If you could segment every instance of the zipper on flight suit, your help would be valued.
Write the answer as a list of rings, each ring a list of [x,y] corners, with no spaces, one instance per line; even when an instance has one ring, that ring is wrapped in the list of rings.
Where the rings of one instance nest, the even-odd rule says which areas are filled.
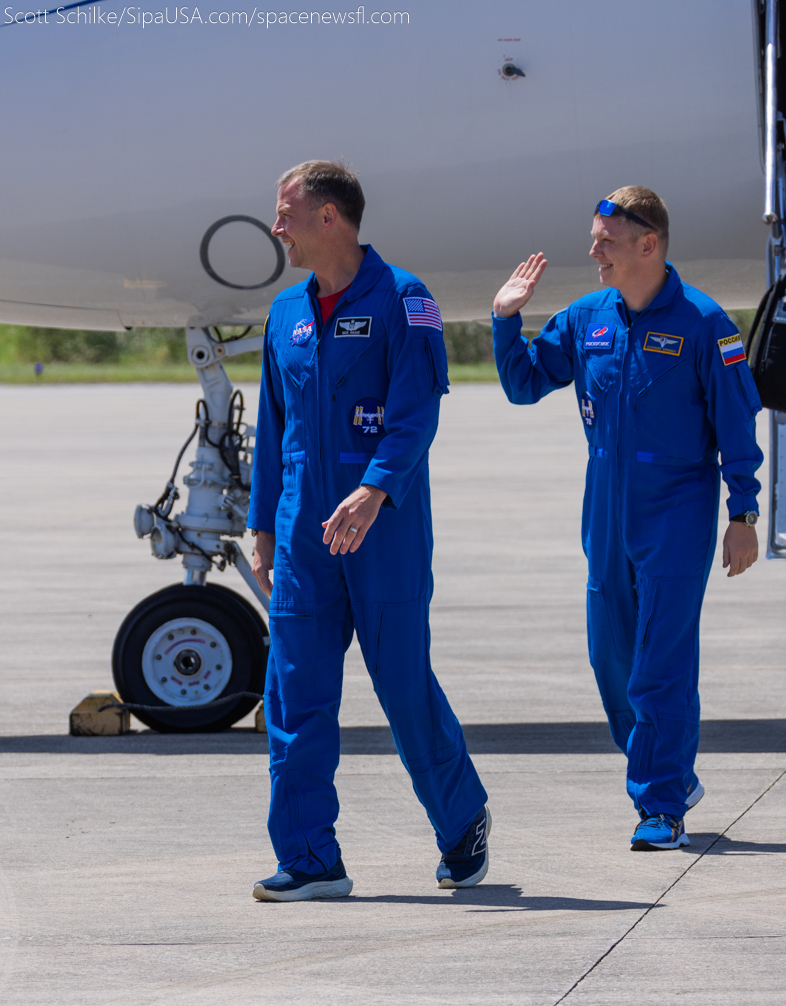
[[[323,454],[320,424],[321,409],[320,396],[319,363],[319,352],[322,333],[330,324],[334,316],[345,302],[346,297],[342,296],[327,319],[323,323],[320,305],[317,297],[309,292],[309,299],[317,328],[317,334],[315,358],[316,376],[317,410],[317,434],[319,465],[320,497],[323,503],[323,508],[328,520],[330,513],[324,490],[323,467]]]
[[[351,371],[369,351],[374,344],[370,342],[359,356],[352,362],[344,373],[338,380],[335,385],[336,388],[340,387],[344,382],[346,378]]]

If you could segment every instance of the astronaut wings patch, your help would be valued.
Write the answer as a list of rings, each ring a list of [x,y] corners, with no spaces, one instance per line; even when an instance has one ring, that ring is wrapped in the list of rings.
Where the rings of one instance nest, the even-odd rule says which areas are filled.
[[[429,298],[421,297],[404,297],[403,302],[409,326],[426,326],[435,328],[441,332],[443,328],[440,311],[435,301]]]

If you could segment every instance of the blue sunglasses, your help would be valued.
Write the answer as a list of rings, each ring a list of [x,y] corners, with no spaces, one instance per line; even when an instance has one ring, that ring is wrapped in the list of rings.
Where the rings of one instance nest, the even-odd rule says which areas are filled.
[[[657,230],[654,226],[635,214],[627,210],[622,208],[615,203],[607,199],[602,199],[597,204],[594,211],[594,215],[599,214],[605,217],[610,217],[614,215],[620,215],[650,230]]]

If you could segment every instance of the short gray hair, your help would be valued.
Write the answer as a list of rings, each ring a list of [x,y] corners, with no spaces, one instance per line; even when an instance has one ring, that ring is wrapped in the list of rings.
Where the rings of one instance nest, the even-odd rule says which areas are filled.
[[[328,203],[333,203],[344,218],[354,227],[359,230],[365,205],[365,199],[357,175],[341,162],[310,160],[287,170],[276,182],[276,187],[279,188],[295,180],[299,181],[301,193],[310,199],[313,205],[318,206]]]

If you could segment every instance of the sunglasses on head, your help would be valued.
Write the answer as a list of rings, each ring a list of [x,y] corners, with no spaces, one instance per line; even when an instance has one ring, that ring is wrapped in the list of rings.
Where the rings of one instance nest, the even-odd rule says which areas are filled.
[[[620,215],[650,230],[655,230],[652,224],[633,213],[619,206],[615,203],[607,199],[602,199],[597,204],[593,213],[606,217],[610,217],[614,215]]]

